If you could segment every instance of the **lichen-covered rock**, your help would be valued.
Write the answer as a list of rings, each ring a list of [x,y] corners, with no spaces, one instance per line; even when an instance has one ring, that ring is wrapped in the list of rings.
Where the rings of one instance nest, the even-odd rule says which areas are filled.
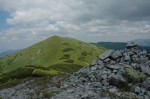
[[[136,70],[132,68],[125,68],[125,74],[129,82],[136,83],[141,82],[146,79],[146,75],[143,73]]]
[[[109,84],[115,86],[120,87],[118,88],[123,88],[127,86],[127,82],[123,76],[121,75],[112,75],[109,80]]]

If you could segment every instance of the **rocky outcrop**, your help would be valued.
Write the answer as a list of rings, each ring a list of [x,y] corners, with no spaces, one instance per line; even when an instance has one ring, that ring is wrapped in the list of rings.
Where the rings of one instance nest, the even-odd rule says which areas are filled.
[[[22,83],[12,87],[4,89],[0,89],[0,99],[47,99],[56,94],[57,93],[59,93],[60,89],[58,87],[58,82],[62,80],[62,78],[57,76],[56,76],[52,78],[51,77],[47,77],[37,78],[30,80],[28,79],[27,81],[23,81]]]
[[[85,67],[81,68],[78,72],[75,72],[72,76],[62,83],[61,88],[63,91],[55,96],[52,97],[52,99],[150,99],[150,59],[149,54],[145,51],[141,51],[137,48],[137,44],[131,43],[127,45],[127,47],[123,50],[116,50],[118,51],[110,50],[106,51],[106,52],[99,56],[99,59],[92,62],[90,66]]]

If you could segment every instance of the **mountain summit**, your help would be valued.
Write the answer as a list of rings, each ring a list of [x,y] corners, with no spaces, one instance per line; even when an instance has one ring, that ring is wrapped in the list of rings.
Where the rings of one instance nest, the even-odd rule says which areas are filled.
[[[9,72],[18,68],[21,68],[26,66],[43,67],[47,68],[53,65],[53,66],[59,64],[63,65],[76,64],[82,66],[88,65],[88,63],[93,59],[97,57],[95,56],[103,52],[104,48],[99,48],[91,44],[86,43],[72,38],[66,37],[53,36],[49,38],[36,44],[32,46],[14,53],[6,56],[0,59],[0,74]]]

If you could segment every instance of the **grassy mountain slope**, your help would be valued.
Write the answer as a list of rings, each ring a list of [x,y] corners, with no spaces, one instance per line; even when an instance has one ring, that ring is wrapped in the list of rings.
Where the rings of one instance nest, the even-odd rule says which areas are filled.
[[[102,48],[101,49],[91,44],[86,43],[72,38],[63,37],[53,36],[28,48],[21,50],[12,54],[6,56],[0,59],[0,74],[7,73],[18,68],[21,68],[27,66],[41,67],[48,68],[52,66],[53,66],[53,69],[56,64],[58,68],[59,68],[57,64],[66,65],[68,66],[74,64],[74,65],[76,64],[82,66],[88,65],[92,60],[96,58],[96,55],[98,55],[104,51],[106,49]]]
[[[104,47],[109,49],[120,50],[124,49],[126,47],[127,43],[123,42],[100,42],[96,43],[91,43],[97,46]],[[139,49],[144,50],[148,50],[146,51],[150,52],[150,47],[148,46],[139,46],[138,45]]]

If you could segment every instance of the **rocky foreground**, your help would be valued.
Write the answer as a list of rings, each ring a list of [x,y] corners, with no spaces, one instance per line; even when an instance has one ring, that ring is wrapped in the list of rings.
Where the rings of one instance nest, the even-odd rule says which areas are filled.
[[[61,92],[55,96],[52,97],[52,99],[150,99],[150,54],[148,54],[146,50],[141,51],[138,49],[136,44],[130,42],[124,50],[116,50],[118,51],[110,50],[106,51],[106,52],[99,56],[99,59],[92,62],[90,66],[86,67],[84,67],[77,72],[76,72],[67,80],[62,83],[61,88],[62,92]]]
[[[138,49],[136,44],[132,43],[127,45],[127,47],[123,50],[109,50],[104,53],[98,57],[99,59],[92,62],[90,66],[85,67],[81,68],[78,72],[76,72],[67,79],[68,80],[62,81],[65,80],[60,77],[60,76],[52,78],[47,77],[39,78],[32,80],[26,81],[26,82],[10,88],[0,90],[0,99],[51,99],[49,98],[56,99],[150,99],[150,54],[148,54],[146,50],[141,51]],[[63,81],[60,87],[60,83],[59,82]]]

